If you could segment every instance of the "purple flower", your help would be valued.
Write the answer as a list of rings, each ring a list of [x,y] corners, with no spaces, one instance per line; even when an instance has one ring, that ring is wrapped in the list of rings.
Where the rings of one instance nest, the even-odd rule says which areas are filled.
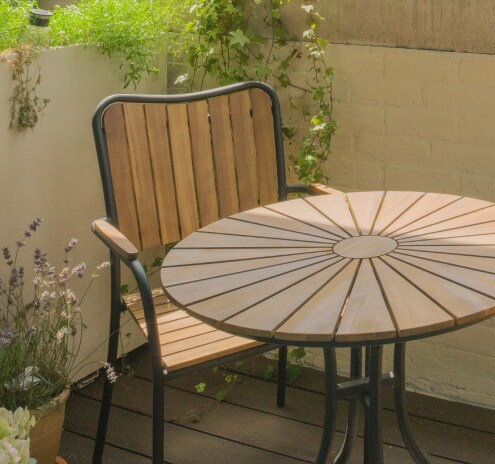
[[[15,268],[14,267],[11,271],[9,279],[9,287],[11,287],[13,289],[19,287],[20,283],[20,276],[18,270]]]
[[[43,219],[41,218],[37,218],[29,225],[29,229],[33,232],[35,232],[39,227],[43,221]]]
[[[41,267],[39,266],[44,266],[47,262],[46,253],[44,253],[38,248],[37,247],[34,251],[34,258],[33,260],[35,265]]]
[[[82,278],[84,276],[86,268],[87,268],[86,264],[84,262],[77,265],[73,268],[72,273],[77,275],[78,278]]]
[[[14,337],[14,334],[12,330],[8,328],[3,328],[5,329],[0,329],[0,348],[8,348],[10,345]]]
[[[10,251],[8,247],[3,247],[1,250],[4,258],[7,262],[8,265],[11,265],[12,263]]]
[[[110,364],[106,362],[102,364],[105,370],[105,374],[108,382],[111,383],[115,383],[118,378],[118,374],[116,372],[114,367]]]
[[[76,238],[71,238],[67,245],[64,249],[66,253],[68,253],[73,250],[76,245],[77,245],[78,241],[78,239]]]
[[[26,332],[26,336],[27,338],[31,338],[35,333],[36,332],[36,328],[35,326],[31,326],[31,328],[29,328]]]

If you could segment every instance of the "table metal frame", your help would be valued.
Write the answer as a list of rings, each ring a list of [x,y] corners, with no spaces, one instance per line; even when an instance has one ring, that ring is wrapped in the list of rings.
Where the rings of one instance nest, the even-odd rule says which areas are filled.
[[[393,389],[397,419],[400,431],[407,449],[417,464],[428,464],[429,462],[421,450],[417,443],[408,420],[405,399],[405,352],[406,344],[403,342],[394,344],[394,367],[392,372],[384,374],[382,370],[383,345],[370,346],[365,348],[365,366],[364,377],[362,370],[363,365],[362,347],[351,347],[351,357],[350,380],[342,383],[337,383],[337,365],[335,347],[323,347],[325,364],[325,407],[323,433],[319,452],[316,463],[321,464],[328,462],[328,457],[333,441],[336,419],[336,404],[338,400],[349,399],[349,408],[344,442],[333,464],[346,464],[352,455],[357,435],[359,419],[359,405],[363,407],[365,415],[364,456],[363,463],[368,464],[384,464],[381,416],[382,406],[382,393],[384,389]]]

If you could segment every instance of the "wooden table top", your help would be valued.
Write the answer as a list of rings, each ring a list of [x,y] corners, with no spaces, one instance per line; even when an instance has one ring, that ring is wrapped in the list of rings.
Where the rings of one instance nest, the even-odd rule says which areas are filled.
[[[216,327],[239,335],[268,340],[325,345],[397,341],[455,329],[484,319],[495,314],[495,205],[485,201],[451,195],[413,192],[358,192],[318,196],[292,200],[250,210],[213,223],[183,240],[167,255],[162,267],[162,283],[171,300],[194,316]]]

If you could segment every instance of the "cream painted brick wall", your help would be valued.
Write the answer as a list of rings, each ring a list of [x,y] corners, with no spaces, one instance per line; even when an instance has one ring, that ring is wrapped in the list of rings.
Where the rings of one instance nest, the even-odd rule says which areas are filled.
[[[334,160],[328,163],[328,172],[332,184],[349,191],[374,188],[426,190],[471,195],[489,200],[495,200],[494,174],[495,166],[495,56],[393,48],[347,45],[330,45],[328,52],[339,83],[334,90],[336,102],[334,114],[342,127],[334,139]],[[353,176],[340,177],[339,160],[353,163]],[[346,147],[344,152],[339,152],[338,146]],[[346,142],[340,141],[341,133]],[[347,164],[346,173],[351,170]]]

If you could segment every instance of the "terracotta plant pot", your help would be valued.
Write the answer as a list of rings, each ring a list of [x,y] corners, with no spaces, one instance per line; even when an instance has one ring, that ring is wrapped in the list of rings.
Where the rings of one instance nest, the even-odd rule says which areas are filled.
[[[41,407],[30,412],[36,416],[36,423],[30,433],[30,451],[31,457],[36,459],[38,464],[52,464],[56,463],[61,437],[65,414],[65,405],[71,390],[65,390],[46,407]]]

